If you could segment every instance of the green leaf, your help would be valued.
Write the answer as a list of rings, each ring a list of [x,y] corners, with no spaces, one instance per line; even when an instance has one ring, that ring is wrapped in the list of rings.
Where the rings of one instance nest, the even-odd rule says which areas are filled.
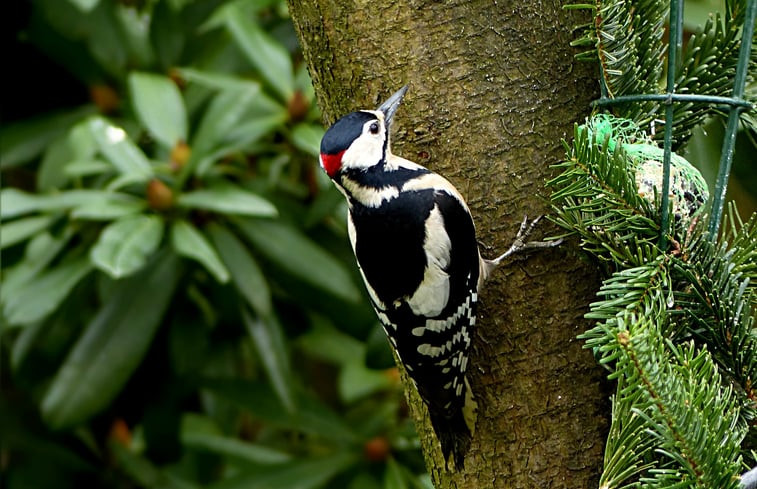
[[[166,71],[180,62],[180,58],[188,37],[192,37],[194,30],[185,23],[186,16],[182,16],[182,7],[181,2],[169,1],[155,3],[152,9],[150,25],[150,39],[161,68]]]
[[[272,464],[285,462],[291,459],[290,455],[259,444],[254,444],[242,441],[236,438],[205,434],[193,434],[191,433],[182,435],[182,443],[186,446],[195,449],[212,452],[220,455],[250,463],[259,464]]]
[[[208,229],[210,235],[223,261],[230,272],[232,281],[241,295],[257,314],[268,317],[272,314],[272,307],[271,294],[265,276],[257,263],[247,250],[244,244],[231,232],[218,224],[212,223]]]
[[[178,141],[187,141],[187,115],[183,100],[175,83],[167,77],[155,74],[139,72],[131,72],[128,81],[135,110],[141,122],[159,142],[168,148],[173,148]]]
[[[284,336],[280,324],[274,315],[252,318],[246,308],[242,307],[241,315],[246,328],[252,339],[265,371],[285,409],[292,413],[295,408],[294,396],[292,388],[293,382],[288,352],[286,348]]]
[[[350,364],[358,364],[364,361],[366,350],[365,344],[351,336],[340,331],[326,320],[315,315],[312,321],[313,325],[311,329],[297,338],[297,347],[312,356],[339,366]]]
[[[111,442],[109,445],[109,453],[112,453],[119,468],[121,470],[135,481],[139,483],[139,487],[154,489],[200,489],[200,486],[194,484],[184,479],[178,477],[178,475],[172,471],[158,468],[146,458],[137,454],[121,444],[116,442]]]
[[[92,203],[74,208],[71,213],[71,218],[86,220],[101,220],[110,221],[141,212],[146,208],[146,202],[141,200],[127,201],[115,201],[104,199],[102,202]]]
[[[53,222],[54,217],[50,216],[36,216],[13,221],[3,225],[0,237],[0,250],[24,241],[32,236],[45,229]]]
[[[198,163],[197,169],[199,174],[205,174],[216,161],[230,153],[237,151],[244,151],[264,136],[272,132],[284,124],[288,116],[284,110],[282,110],[271,115],[257,115],[246,118],[226,133],[223,145]]]
[[[277,210],[272,204],[263,198],[249,191],[228,183],[218,183],[205,189],[181,194],[177,200],[177,205],[182,207],[195,208],[228,214],[261,217],[272,217],[277,215]]]
[[[4,169],[24,163],[38,156],[47,148],[50,143],[64,134],[74,124],[85,117],[96,112],[96,108],[92,106],[86,106],[69,112],[50,114],[36,118],[10,124],[4,124],[0,131],[0,139],[2,143],[2,150],[0,154],[0,168]]]
[[[225,24],[236,42],[248,59],[274,91],[275,90],[283,101],[289,101],[294,92],[294,80],[293,69],[290,55],[284,47],[271,37],[255,22],[241,11],[239,4],[231,4],[226,8]]]
[[[64,168],[64,172],[67,176],[74,177],[82,177],[106,173],[112,170],[112,165],[101,160],[82,160],[80,161],[72,161]]]
[[[72,190],[58,193],[46,194],[30,194],[15,188],[7,188],[0,191],[0,216],[3,220],[34,212],[52,211],[57,212],[64,211],[74,207],[103,205],[105,203],[128,203],[139,202],[139,200],[128,195],[98,190]]]
[[[228,379],[210,379],[203,382],[203,386],[211,393],[227,400],[249,411],[257,417],[271,424],[287,429],[318,435],[330,440],[342,442],[355,442],[357,438],[354,432],[345,422],[343,418],[328,407],[313,398],[298,392],[295,401],[296,411],[292,413],[286,410],[270,386],[263,382],[255,382],[234,378]]]
[[[351,403],[361,398],[390,387],[392,382],[385,372],[366,368],[362,363],[346,364],[340,371],[337,384],[340,397],[345,403]]]
[[[42,416],[52,428],[59,429],[76,425],[101,411],[116,397],[142,360],[156,332],[178,282],[180,269],[177,258],[172,253],[160,253],[143,271],[124,280],[114,283],[112,295],[86,327],[54,378],[41,403]]]
[[[384,489],[408,489],[408,485],[400,466],[394,458],[390,457],[387,461],[386,468],[384,475]]]
[[[290,461],[293,457],[287,453],[263,445],[250,443],[234,438],[223,436],[210,419],[194,414],[187,414],[182,417],[181,430],[181,440],[183,445],[193,449],[211,452],[245,463],[260,464],[276,464]]]
[[[178,71],[182,78],[188,82],[197,84],[210,89],[216,90],[233,91],[250,92],[257,93],[260,89],[260,84],[252,80],[246,79],[220,72],[215,72],[199,70],[185,67],[186,68],[179,68]]]
[[[46,191],[64,187],[67,183],[69,179],[65,171],[67,163],[73,159],[75,155],[69,146],[67,138],[61,138],[50,144],[45,152],[37,172],[37,191]]]
[[[106,158],[120,173],[142,176],[145,180],[154,173],[146,156],[131,140],[123,129],[113,125],[101,117],[95,117],[89,120],[90,130],[101,152]]]
[[[53,261],[67,244],[74,233],[68,227],[61,236],[53,236],[47,231],[39,233],[31,239],[26,246],[24,256],[20,262],[9,268],[3,269],[2,284],[0,291],[0,299],[3,303],[7,303],[8,298],[17,294],[17,290],[33,279]]]
[[[211,489],[246,489],[254,487],[269,489],[313,489],[321,487],[339,473],[346,470],[359,460],[359,454],[352,452],[342,452],[324,457],[294,461],[250,473],[243,472],[211,486]]]
[[[4,316],[10,325],[25,325],[42,319],[54,311],[67,296],[73,287],[93,269],[87,258],[81,258],[60,265],[38,276],[6,294],[4,298]]]
[[[132,274],[144,266],[148,259],[158,247],[163,233],[163,221],[157,216],[138,215],[136,216],[128,216],[112,223],[103,230],[97,242],[91,250],[90,257],[94,265],[116,279]]]
[[[67,0],[82,12],[88,12],[95,8],[99,4],[100,0]]]
[[[357,302],[361,296],[350,275],[343,265],[309,238],[293,227],[278,221],[268,221],[257,219],[236,219],[235,223],[251,243],[272,262],[288,273],[315,288],[331,294],[336,297],[352,302]]]
[[[259,96],[260,88],[258,84],[248,88],[236,90],[224,90],[214,98],[205,112],[199,126],[196,131],[191,145],[192,149],[190,160],[181,174],[185,177],[195,171],[201,175],[208,170],[213,161],[209,159],[216,149],[225,145],[228,139],[228,133],[237,128],[250,109],[255,98]]]
[[[173,225],[171,229],[171,235],[172,245],[175,251],[180,255],[193,259],[205,266],[212,275],[221,283],[226,283],[229,279],[229,272],[220,259],[214,248],[210,244],[200,231],[186,221],[182,220],[177,220]]]
[[[320,152],[320,143],[325,131],[321,126],[302,123],[295,126],[292,132],[292,141],[298,149],[310,154],[315,157],[318,157]]]

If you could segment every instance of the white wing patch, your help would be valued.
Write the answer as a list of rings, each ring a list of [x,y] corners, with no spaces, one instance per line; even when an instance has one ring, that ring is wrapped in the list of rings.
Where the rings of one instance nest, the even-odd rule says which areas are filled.
[[[449,276],[444,270],[449,266],[451,242],[445,230],[443,218],[439,208],[435,205],[425,223],[425,234],[424,249],[427,260],[427,265],[422,282],[407,302],[414,314],[429,317],[438,316],[447,304],[449,297],[450,285]]]

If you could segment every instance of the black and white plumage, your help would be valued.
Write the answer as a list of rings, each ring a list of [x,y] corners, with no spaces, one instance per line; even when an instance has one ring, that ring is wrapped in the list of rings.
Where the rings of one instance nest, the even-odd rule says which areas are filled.
[[[403,87],[376,110],[365,110],[351,113],[341,118],[328,129],[321,142],[320,163],[348,201],[348,229],[352,247],[373,306],[393,348],[428,408],[430,419],[446,460],[452,455],[455,467],[462,468],[475,426],[475,403],[465,373],[470,366],[468,356],[475,325],[478,290],[489,272],[506,257],[521,249],[546,245],[542,243],[524,243],[522,239],[534,225],[527,228],[525,220],[515,244],[505,254],[494,260],[483,260],[479,253],[473,220],[467,205],[455,187],[440,175],[391,153],[389,131],[392,118],[407,89]]]

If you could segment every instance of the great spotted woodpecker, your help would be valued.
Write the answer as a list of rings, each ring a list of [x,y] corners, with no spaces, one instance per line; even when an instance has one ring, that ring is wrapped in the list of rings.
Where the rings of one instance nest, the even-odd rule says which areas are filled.
[[[552,246],[558,242],[524,242],[525,238],[539,219],[523,222],[515,242],[506,253],[493,260],[482,259],[479,252],[473,220],[467,205],[458,190],[444,178],[422,166],[392,154],[389,135],[392,118],[407,90],[406,85],[375,110],[361,110],[342,117],[328,129],[321,141],[320,164],[347,200],[349,238],[372,304],[392,346],[427,407],[431,422],[447,462],[452,454],[456,469],[462,468],[475,426],[475,401],[465,374],[469,366],[469,351],[474,330],[479,289],[491,270],[513,253],[529,248]]]

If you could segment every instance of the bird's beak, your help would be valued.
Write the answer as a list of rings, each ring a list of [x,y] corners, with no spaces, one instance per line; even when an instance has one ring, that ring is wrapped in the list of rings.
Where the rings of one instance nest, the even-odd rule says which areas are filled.
[[[392,118],[408,89],[408,85],[405,85],[391,96],[382,104],[378,108],[384,115],[386,129],[388,130],[391,124]]]

